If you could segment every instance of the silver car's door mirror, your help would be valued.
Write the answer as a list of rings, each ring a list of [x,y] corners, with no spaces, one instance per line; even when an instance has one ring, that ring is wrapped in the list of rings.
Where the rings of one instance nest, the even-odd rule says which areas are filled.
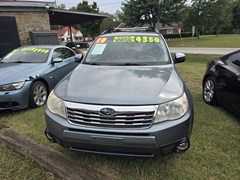
[[[54,58],[52,62],[55,63],[61,63],[63,60],[64,59],[58,58]]]
[[[81,62],[83,58],[83,54],[76,54],[75,57],[75,61],[80,63]]]
[[[181,53],[176,53],[175,56],[174,62],[176,63],[180,63],[184,62],[186,58],[185,54]]]

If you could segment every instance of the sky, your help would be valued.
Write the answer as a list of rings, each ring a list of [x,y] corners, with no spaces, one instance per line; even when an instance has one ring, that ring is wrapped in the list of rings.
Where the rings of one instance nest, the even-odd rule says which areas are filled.
[[[91,4],[93,3],[93,1],[97,2],[98,6],[101,12],[102,11],[111,13],[115,13],[117,10],[121,10],[121,2],[122,4],[123,0],[88,0],[88,3]],[[57,5],[61,4],[61,3],[66,5],[67,8],[69,8],[73,6],[75,6],[80,2],[82,2],[82,0],[56,0]]]
[[[88,0],[89,4],[92,4],[93,2],[93,1],[97,2],[98,6],[101,12],[102,11],[110,13],[114,13],[118,10],[121,10],[121,5],[124,0],[92,0]],[[58,5],[63,4],[65,4],[65,5],[67,9],[77,5],[80,2],[82,2],[82,0],[27,0],[30,1],[37,1],[52,2],[56,1],[57,6]],[[188,0],[188,3],[192,2],[190,1],[192,0]]]

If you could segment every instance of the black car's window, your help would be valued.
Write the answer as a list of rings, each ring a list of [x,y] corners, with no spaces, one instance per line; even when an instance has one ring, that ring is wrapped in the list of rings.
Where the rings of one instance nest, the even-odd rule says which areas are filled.
[[[46,48],[34,47],[35,48],[29,47],[24,47],[26,48],[22,48],[16,49],[11,52],[4,57],[1,61],[1,62],[8,63],[42,63],[46,62],[49,55],[50,49]]]
[[[65,45],[71,48],[76,46],[75,45],[74,42],[69,42],[71,43],[68,43]]]
[[[77,42],[76,47],[80,49],[81,48],[89,48],[89,44],[87,43],[78,43]]]
[[[72,50],[65,48],[57,48],[59,49],[55,49],[53,53],[53,59],[58,58],[60,58],[64,60],[65,59],[75,56],[75,54]]]
[[[233,54],[230,58],[232,63],[238,66],[240,66],[240,53],[235,53],[237,54]]]
[[[160,36],[142,36],[134,35],[132,36],[114,36],[98,38],[95,42],[87,56],[84,63],[90,64],[111,65],[153,65],[166,64],[170,63],[169,54],[165,44]]]

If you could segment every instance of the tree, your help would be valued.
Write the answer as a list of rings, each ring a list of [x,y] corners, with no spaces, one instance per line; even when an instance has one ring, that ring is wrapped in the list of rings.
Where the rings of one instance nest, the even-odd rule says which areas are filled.
[[[187,24],[191,25],[196,27],[196,31],[199,39],[199,37],[201,31],[203,35],[205,31],[216,33],[217,36],[221,30],[226,27],[230,25],[231,20],[231,16],[230,7],[231,1],[227,0],[192,0],[192,5],[190,8],[189,12],[189,16],[187,20]]]
[[[98,33],[99,35],[99,22],[97,21],[90,21],[92,22],[87,22],[80,25],[80,29],[84,36],[86,36],[95,37]],[[76,11],[86,12],[97,13],[99,12],[99,9],[96,2],[92,2],[94,3],[91,5],[88,4],[88,1],[84,0],[78,4],[76,8]]]
[[[103,32],[105,30],[117,27],[120,23],[119,19],[118,18],[118,14],[114,14],[104,13],[109,16],[108,18],[104,18],[103,22],[101,24],[100,28],[100,32]],[[104,14],[103,12],[102,14]]]
[[[192,4],[190,8],[189,6],[189,14],[187,19],[185,23],[186,24],[188,24],[190,26],[195,26],[196,30],[197,37],[199,38],[200,32],[201,31],[205,32],[204,31],[205,27],[209,26],[208,25],[208,19],[206,19],[207,16],[205,12],[206,12],[207,5],[207,1],[205,0],[192,0]]]
[[[122,3],[122,9],[123,13],[122,20],[125,23],[129,26],[131,26],[142,25],[146,23],[152,26],[152,27],[156,27],[157,22],[163,23],[166,24],[170,24],[173,22],[178,22],[181,18],[182,11],[185,6],[186,0],[124,0],[126,1]]]
[[[62,3],[56,7],[59,9],[66,9],[66,8],[65,4],[62,4]]]
[[[231,22],[231,10],[230,1],[228,0],[209,0],[207,8],[206,13],[208,16],[210,28],[216,33],[216,36],[219,36],[218,35],[223,28],[223,27],[227,27],[230,26]]]
[[[240,29],[240,2],[239,0],[234,2],[233,1],[232,10],[232,23],[231,21],[232,27],[233,27],[235,32],[238,33],[239,33]]]

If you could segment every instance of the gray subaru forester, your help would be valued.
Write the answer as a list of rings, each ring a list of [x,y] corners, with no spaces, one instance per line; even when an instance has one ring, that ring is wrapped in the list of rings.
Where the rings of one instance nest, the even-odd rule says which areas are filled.
[[[47,138],[52,142],[56,142],[62,146],[75,151],[105,154],[130,156],[151,157],[158,154],[166,154],[174,152],[185,152],[189,147],[194,115],[192,98],[188,88],[179,75],[175,68],[175,63],[185,62],[185,55],[177,52],[173,60],[165,41],[158,31],[152,28],[117,28],[104,33],[95,40],[81,64],[72,72],[63,79],[50,94],[47,103],[47,108],[45,112],[46,122],[46,128],[45,133]]]

